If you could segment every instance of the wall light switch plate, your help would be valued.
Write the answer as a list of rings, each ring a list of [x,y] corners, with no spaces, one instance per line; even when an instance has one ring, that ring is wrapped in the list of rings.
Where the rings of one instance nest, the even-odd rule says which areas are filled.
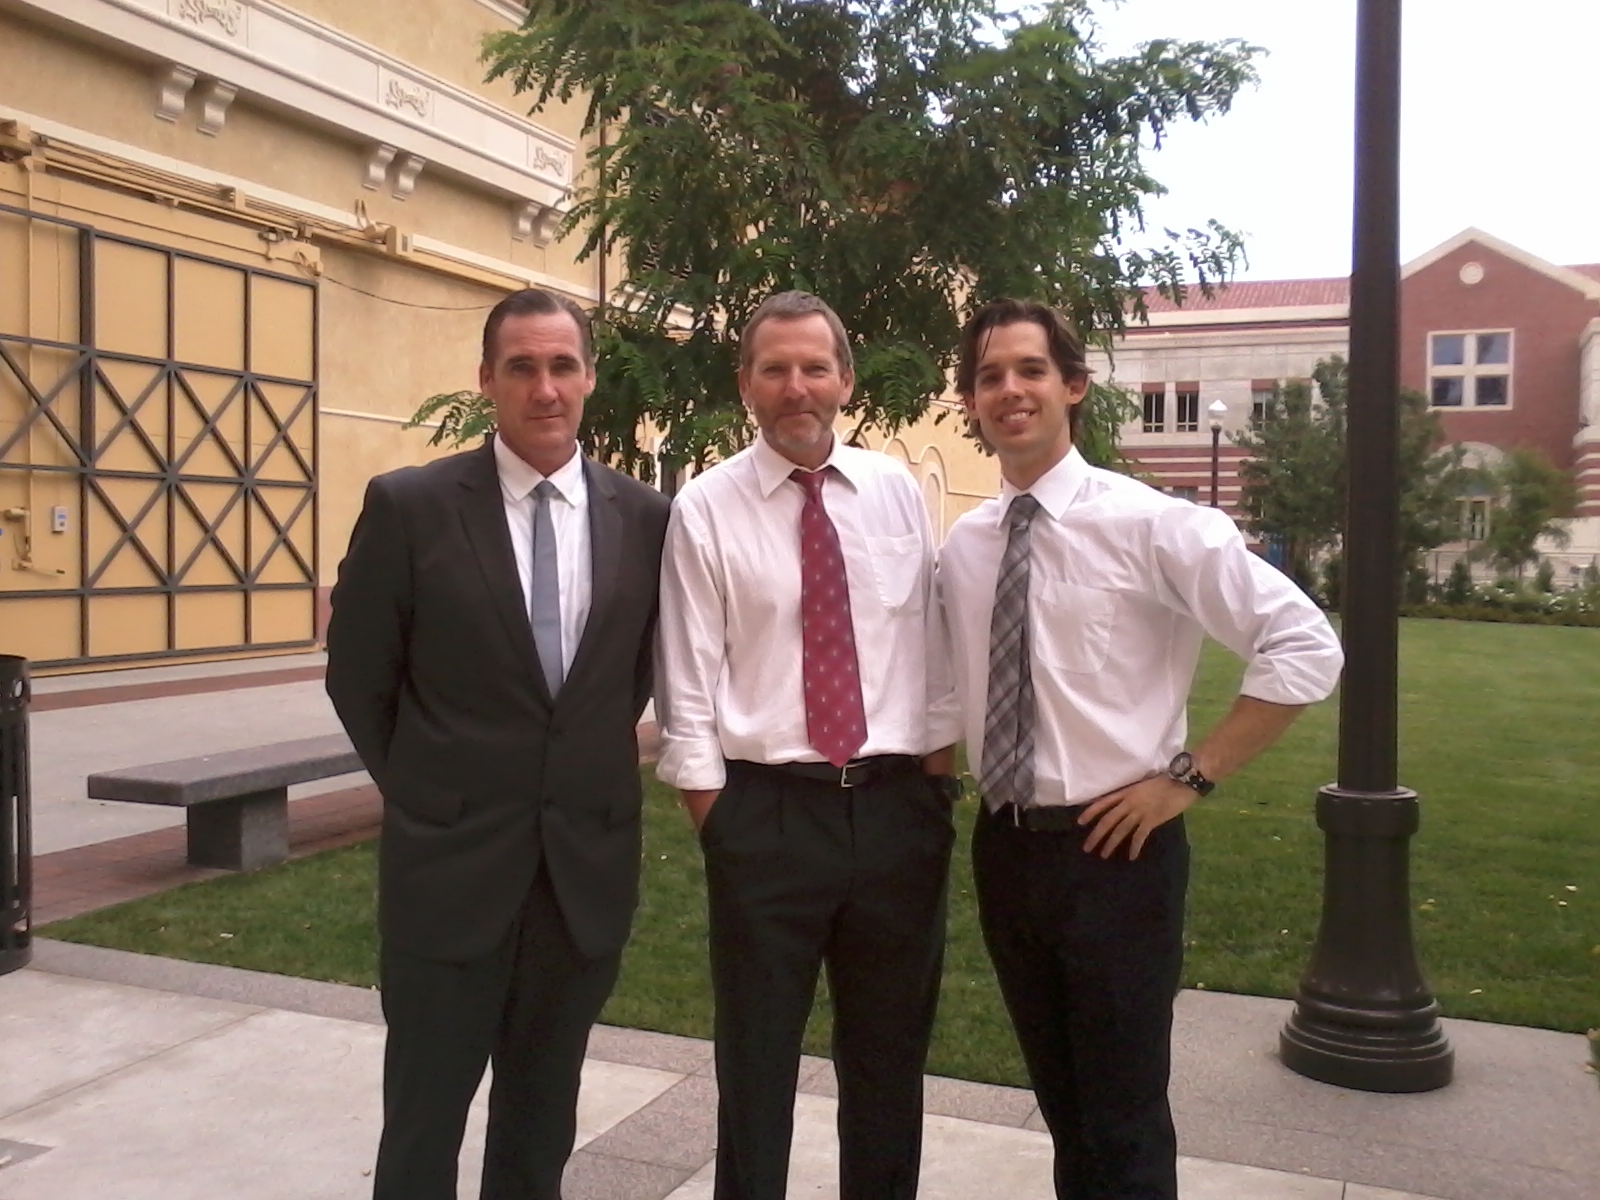
[[[51,527],[53,533],[65,533],[68,528],[68,509],[64,506],[56,506],[52,509],[51,518]]]

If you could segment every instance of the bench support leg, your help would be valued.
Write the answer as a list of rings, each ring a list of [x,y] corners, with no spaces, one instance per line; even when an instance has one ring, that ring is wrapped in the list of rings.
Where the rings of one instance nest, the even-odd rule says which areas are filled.
[[[192,865],[241,871],[247,871],[284,861],[288,854],[287,788],[279,788],[191,806],[187,815],[188,862]]]

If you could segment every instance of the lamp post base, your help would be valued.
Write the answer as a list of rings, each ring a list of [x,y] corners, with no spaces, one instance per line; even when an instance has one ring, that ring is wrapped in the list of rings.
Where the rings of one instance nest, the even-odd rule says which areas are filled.
[[[1302,996],[1279,1038],[1280,1059],[1299,1075],[1340,1087],[1380,1093],[1413,1093],[1435,1090],[1449,1084],[1453,1077],[1454,1053],[1437,1022],[1435,1005],[1416,1012],[1390,1014],[1393,1020],[1381,1029],[1370,1024],[1372,1013],[1332,1010],[1332,1006],[1315,1005]]]
[[[1419,825],[1418,795],[1406,787],[1373,793],[1330,785],[1317,794],[1317,819],[1325,838],[1324,894],[1321,925],[1310,963],[1297,991],[1295,1011],[1280,1034],[1280,1058],[1290,1070],[1325,1083],[1366,1091],[1398,1093],[1429,1091],[1448,1085],[1453,1075],[1454,1055],[1438,1022],[1438,1006],[1417,964],[1412,942],[1409,888],[1409,842]]]

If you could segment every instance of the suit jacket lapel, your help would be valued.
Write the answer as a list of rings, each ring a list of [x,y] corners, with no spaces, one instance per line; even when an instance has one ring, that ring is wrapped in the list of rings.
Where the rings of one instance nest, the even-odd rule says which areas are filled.
[[[617,489],[607,473],[586,457],[584,467],[589,502],[590,548],[592,578],[590,611],[568,676],[569,680],[579,675],[592,655],[594,645],[600,639],[610,605],[616,593],[616,580],[621,553],[622,523],[617,501]]]
[[[462,488],[459,515],[506,633],[518,657],[532,678],[536,691],[547,704],[552,703],[539,663],[511,542],[492,444],[486,442],[460,481]]]

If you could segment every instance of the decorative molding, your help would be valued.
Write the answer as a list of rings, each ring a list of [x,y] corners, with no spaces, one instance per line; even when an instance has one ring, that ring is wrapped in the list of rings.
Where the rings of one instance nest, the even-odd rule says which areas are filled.
[[[384,69],[380,71],[380,85],[382,89],[382,101],[387,108],[398,111],[409,108],[418,118],[426,120],[432,115],[433,93],[426,85]]]
[[[223,127],[228,109],[237,93],[237,87],[219,80],[212,80],[207,83],[200,96],[202,107],[196,130],[203,135],[216,136]]]
[[[188,67],[170,63],[157,78],[158,93],[155,114],[157,119],[169,122],[176,122],[184,111],[188,94],[197,79],[196,72]]]
[[[11,120],[46,137],[219,189],[226,188],[287,213],[300,213],[361,234],[372,223],[360,219],[355,212],[337,208],[313,199],[159,153],[0,103],[0,125]],[[599,294],[592,285],[548,273],[435,238],[418,234],[409,236],[409,250],[448,263],[454,263],[514,279],[590,303],[598,301]]]
[[[363,188],[369,190],[377,190],[383,187],[390,164],[397,153],[397,148],[392,145],[379,143],[371,147],[364,164]]]
[[[136,57],[183,65],[195,75],[222,81],[278,110],[299,115],[313,126],[336,130],[358,146],[392,145],[400,155],[411,154],[466,187],[520,201],[566,207],[574,186],[575,143],[485,99],[271,0],[6,0],[57,22],[77,27],[87,38],[125,47]],[[163,119],[174,120],[182,110],[182,92],[164,87]]]
[[[534,202],[528,202],[517,209],[514,215],[512,236],[514,240],[521,241],[532,240],[536,246],[545,247],[550,243],[565,214],[555,207]]]
[[[399,200],[407,200],[414,190],[417,179],[426,165],[426,160],[418,156],[408,154],[400,161],[396,171],[392,196]]]
[[[244,6],[236,0],[177,0],[177,17],[196,26],[204,26],[207,21],[214,22],[229,38],[237,38],[246,25],[246,16]]]

